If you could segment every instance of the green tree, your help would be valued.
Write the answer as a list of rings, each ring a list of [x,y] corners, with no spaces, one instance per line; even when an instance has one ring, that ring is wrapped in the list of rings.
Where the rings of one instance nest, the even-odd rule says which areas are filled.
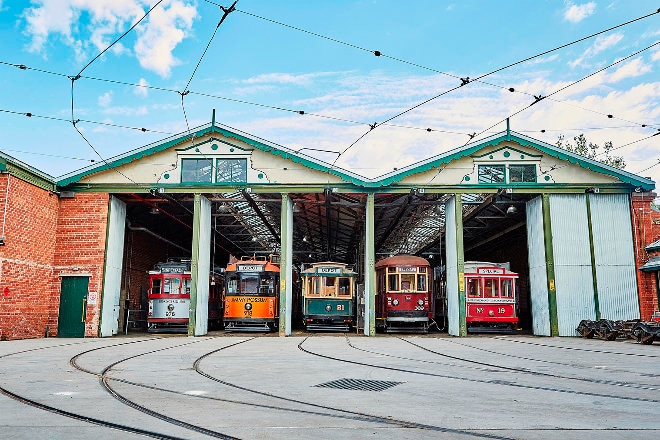
[[[564,135],[560,135],[556,143],[558,147],[585,157],[590,159],[595,160],[618,169],[625,169],[626,163],[622,156],[614,156],[610,154],[614,146],[611,141],[605,142],[602,152],[599,152],[600,146],[588,141],[583,133],[573,138],[575,145],[572,144],[566,141]]]

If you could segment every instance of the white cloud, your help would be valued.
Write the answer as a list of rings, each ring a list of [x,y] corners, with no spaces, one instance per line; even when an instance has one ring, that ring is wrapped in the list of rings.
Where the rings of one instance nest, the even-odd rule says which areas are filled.
[[[652,61],[659,61],[660,59],[660,50],[656,50],[656,51],[652,53],[651,58]]]
[[[98,97],[98,105],[101,107],[107,107],[112,103],[112,99],[113,95],[112,91],[109,91]]]
[[[597,37],[592,46],[586,49],[580,57],[568,63],[572,68],[579,67],[586,67],[587,65],[586,61],[598,54],[609,49],[619,43],[624,37],[622,33],[617,33],[609,35]]]
[[[637,58],[624,64],[620,67],[616,69],[613,73],[607,76],[607,80],[612,83],[620,81],[624,79],[629,78],[640,76],[652,71],[652,66],[648,64],[644,63],[642,59]]]
[[[82,63],[89,60],[104,50],[143,16],[151,6],[151,2],[144,0],[33,0],[35,6],[24,10],[23,16],[26,26],[24,32],[32,39],[27,49],[47,57],[48,53],[46,46],[49,40],[58,38],[63,43],[73,49],[77,60]],[[196,7],[181,0],[166,0],[149,14],[134,31],[138,39],[134,35],[113,45],[109,52],[117,56],[129,52],[125,41],[135,41],[134,50],[139,62],[144,68],[154,71],[164,77],[169,76],[171,68],[178,63],[172,52],[188,33],[197,14]]]
[[[564,18],[565,20],[573,23],[577,23],[581,21],[594,13],[596,8],[596,2],[590,2],[585,4],[579,5],[572,4],[571,6],[567,8],[564,14]]]
[[[173,49],[181,42],[192,27],[192,23],[198,14],[195,7],[176,0],[171,0],[169,5],[154,9],[146,26],[138,28],[139,37],[135,47],[135,51],[141,66],[147,69],[154,71],[163,77],[169,77],[172,67],[181,63],[172,54]]]
[[[148,95],[149,90],[148,88],[149,84],[146,79],[142,78],[139,81],[138,86],[136,86],[133,92],[135,95],[143,97],[147,97]]]

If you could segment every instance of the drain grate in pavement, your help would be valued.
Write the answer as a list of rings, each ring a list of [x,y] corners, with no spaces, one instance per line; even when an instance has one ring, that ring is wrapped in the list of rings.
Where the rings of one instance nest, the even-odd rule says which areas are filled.
[[[372,380],[354,379],[345,378],[331,381],[316,385],[315,387],[342,389],[352,390],[373,391],[383,391],[404,382]]]

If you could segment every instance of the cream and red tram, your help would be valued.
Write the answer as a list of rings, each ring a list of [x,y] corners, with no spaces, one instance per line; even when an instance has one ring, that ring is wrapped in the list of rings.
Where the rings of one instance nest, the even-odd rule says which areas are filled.
[[[149,272],[147,327],[148,332],[176,332],[187,331],[189,316],[190,294],[191,283],[190,260],[171,260],[156,264],[154,270]]]
[[[377,281],[376,310],[376,325],[387,332],[405,331],[410,332],[428,332],[429,325],[433,318],[434,311],[432,290],[431,267],[426,259],[412,255],[400,254],[380,260],[375,265]]]
[[[515,330],[518,326],[516,281],[518,278],[518,274],[509,270],[509,263],[473,262],[469,261],[464,263],[464,272],[466,295],[466,324],[469,332],[495,332]]]
[[[348,331],[354,323],[355,315],[355,301],[357,273],[345,264],[333,262],[316,262],[301,272],[302,280],[302,304],[303,324],[307,330],[323,330]]]

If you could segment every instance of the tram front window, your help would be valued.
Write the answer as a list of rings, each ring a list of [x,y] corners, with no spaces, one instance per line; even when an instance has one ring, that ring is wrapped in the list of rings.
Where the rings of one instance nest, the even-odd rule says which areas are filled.
[[[166,294],[178,294],[181,292],[180,287],[180,281],[182,281],[178,278],[170,278],[164,280],[164,286],[163,293]]]
[[[512,280],[508,279],[504,279],[506,280],[502,280],[501,296],[503,297],[512,298],[513,296],[513,289]]]
[[[426,275],[419,274],[418,276],[417,274],[417,290],[420,291],[425,291],[427,290],[426,283]]]
[[[162,284],[161,283],[161,279],[153,279],[152,282],[151,294],[160,294],[161,292],[161,288]]]
[[[351,285],[350,278],[346,278],[342,277],[343,278],[339,278],[338,289],[338,294],[341,295],[350,295],[351,293],[351,288],[350,290]]]
[[[227,282],[227,293],[230,294],[234,294],[238,293],[238,277],[236,275],[230,276]]]
[[[398,282],[399,280],[398,275],[394,274],[390,274],[389,276],[388,274],[388,286],[390,291],[397,291],[399,290],[399,286]]]
[[[241,278],[240,289],[240,293],[245,294],[257,294],[259,286],[259,275],[242,275]]]
[[[416,290],[415,287],[415,275],[409,274],[402,274],[401,277],[401,290],[406,291]]]
[[[496,279],[485,279],[484,282],[484,291],[485,297],[499,297],[498,288],[498,280]]]
[[[261,280],[260,289],[260,293],[268,294],[272,294],[273,292],[274,281],[272,277],[268,276],[262,276]]]
[[[469,279],[468,280],[468,296],[473,297],[479,297],[481,296],[479,288],[479,280],[477,279],[471,278]]]

